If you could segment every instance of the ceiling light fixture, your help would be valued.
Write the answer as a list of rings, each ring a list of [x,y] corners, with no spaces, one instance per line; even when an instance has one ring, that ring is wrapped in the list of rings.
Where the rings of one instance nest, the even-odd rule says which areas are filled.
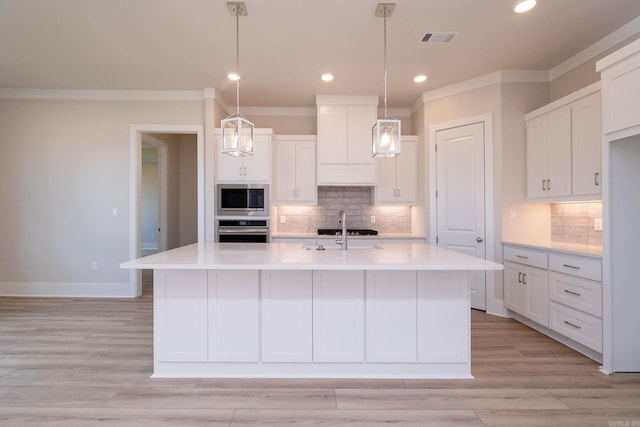
[[[414,77],[414,82],[419,83],[421,83],[427,80],[427,76],[423,74],[421,74]]]
[[[514,12],[519,13],[524,13],[529,11],[534,7],[536,6],[536,0],[519,0],[514,6]]]
[[[377,5],[375,16],[384,18],[384,115],[382,119],[378,119],[372,129],[372,152],[373,156],[388,157],[394,157],[400,154],[401,146],[401,121],[387,116],[387,24],[386,26],[387,17],[391,16],[395,7],[395,3],[381,3]]]
[[[324,73],[326,74],[322,74],[321,79],[326,82],[332,81],[334,78],[334,76],[330,73]]]
[[[244,156],[253,154],[254,128],[254,124],[241,115],[239,109],[239,82],[240,78],[239,69],[239,16],[247,16],[248,12],[244,2],[228,2],[227,5],[231,14],[236,16],[236,69],[233,73],[229,73],[228,77],[236,82],[236,112],[221,121],[222,135],[222,153],[234,156]]]

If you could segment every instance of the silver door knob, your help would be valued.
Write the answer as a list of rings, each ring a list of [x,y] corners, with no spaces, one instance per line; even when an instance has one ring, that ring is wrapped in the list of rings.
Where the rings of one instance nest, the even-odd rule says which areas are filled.
[[[479,243],[483,242],[484,239],[482,237],[478,237],[477,236],[476,241]]]

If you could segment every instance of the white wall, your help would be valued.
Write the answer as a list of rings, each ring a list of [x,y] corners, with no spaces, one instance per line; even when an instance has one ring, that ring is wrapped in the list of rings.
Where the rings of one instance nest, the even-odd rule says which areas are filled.
[[[129,259],[129,133],[131,124],[202,124],[204,115],[204,101],[160,101],[0,99],[0,199],[3,205],[0,220],[0,293],[22,294],[62,292],[61,288],[68,285],[80,294],[92,295],[94,287],[99,294],[120,295],[128,289],[124,285],[129,281],[128,271],[119,269],[118,264]],[[92,271],[89,264],[93,261],[98,262],[98,271]],[[114,208],[118,209],[118,216],[111,215]]]

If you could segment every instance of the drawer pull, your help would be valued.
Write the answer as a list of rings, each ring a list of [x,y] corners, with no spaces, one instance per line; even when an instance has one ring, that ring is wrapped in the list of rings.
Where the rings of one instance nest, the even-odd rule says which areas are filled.
[[[581,268],[578,266],[574,266],[566,264],[563,264],[564,267],[575,269],[577,270]]]
[[[565,320],[564,323],[576,329],[581,329],[581,327],[577,325],[571,323]]]
[[[516,257],[519,258],[524,259],[528,259],[528,256],[527,256],[516,254]]]
[[[564,292],[575,296],[581,296],[581,294],[576,292],[571,291],[566,289],[564,289]]]

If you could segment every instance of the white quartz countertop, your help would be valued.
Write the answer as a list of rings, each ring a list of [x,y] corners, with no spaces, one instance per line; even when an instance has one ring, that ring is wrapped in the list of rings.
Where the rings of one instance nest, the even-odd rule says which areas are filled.
[[[503,241],[503,244],[509,245],[513,245],[535,249],[542,249],[560,253],[587,256],[598,258],[602,258],[602,247],[589,245],[558,242],[547,240],[514,240],[512,241]]]
[[[122,263],[119,267],[127,269],[215,269],[236,270],[240,269],[261,270],[450,270],[502,270],[503,266],[497,263],[425,244],[386,244],[378,245],[374,248],[353,248],[343,252],[339,249],[318,250],[306,248],[300,243],[201,243],[183,247]]]

